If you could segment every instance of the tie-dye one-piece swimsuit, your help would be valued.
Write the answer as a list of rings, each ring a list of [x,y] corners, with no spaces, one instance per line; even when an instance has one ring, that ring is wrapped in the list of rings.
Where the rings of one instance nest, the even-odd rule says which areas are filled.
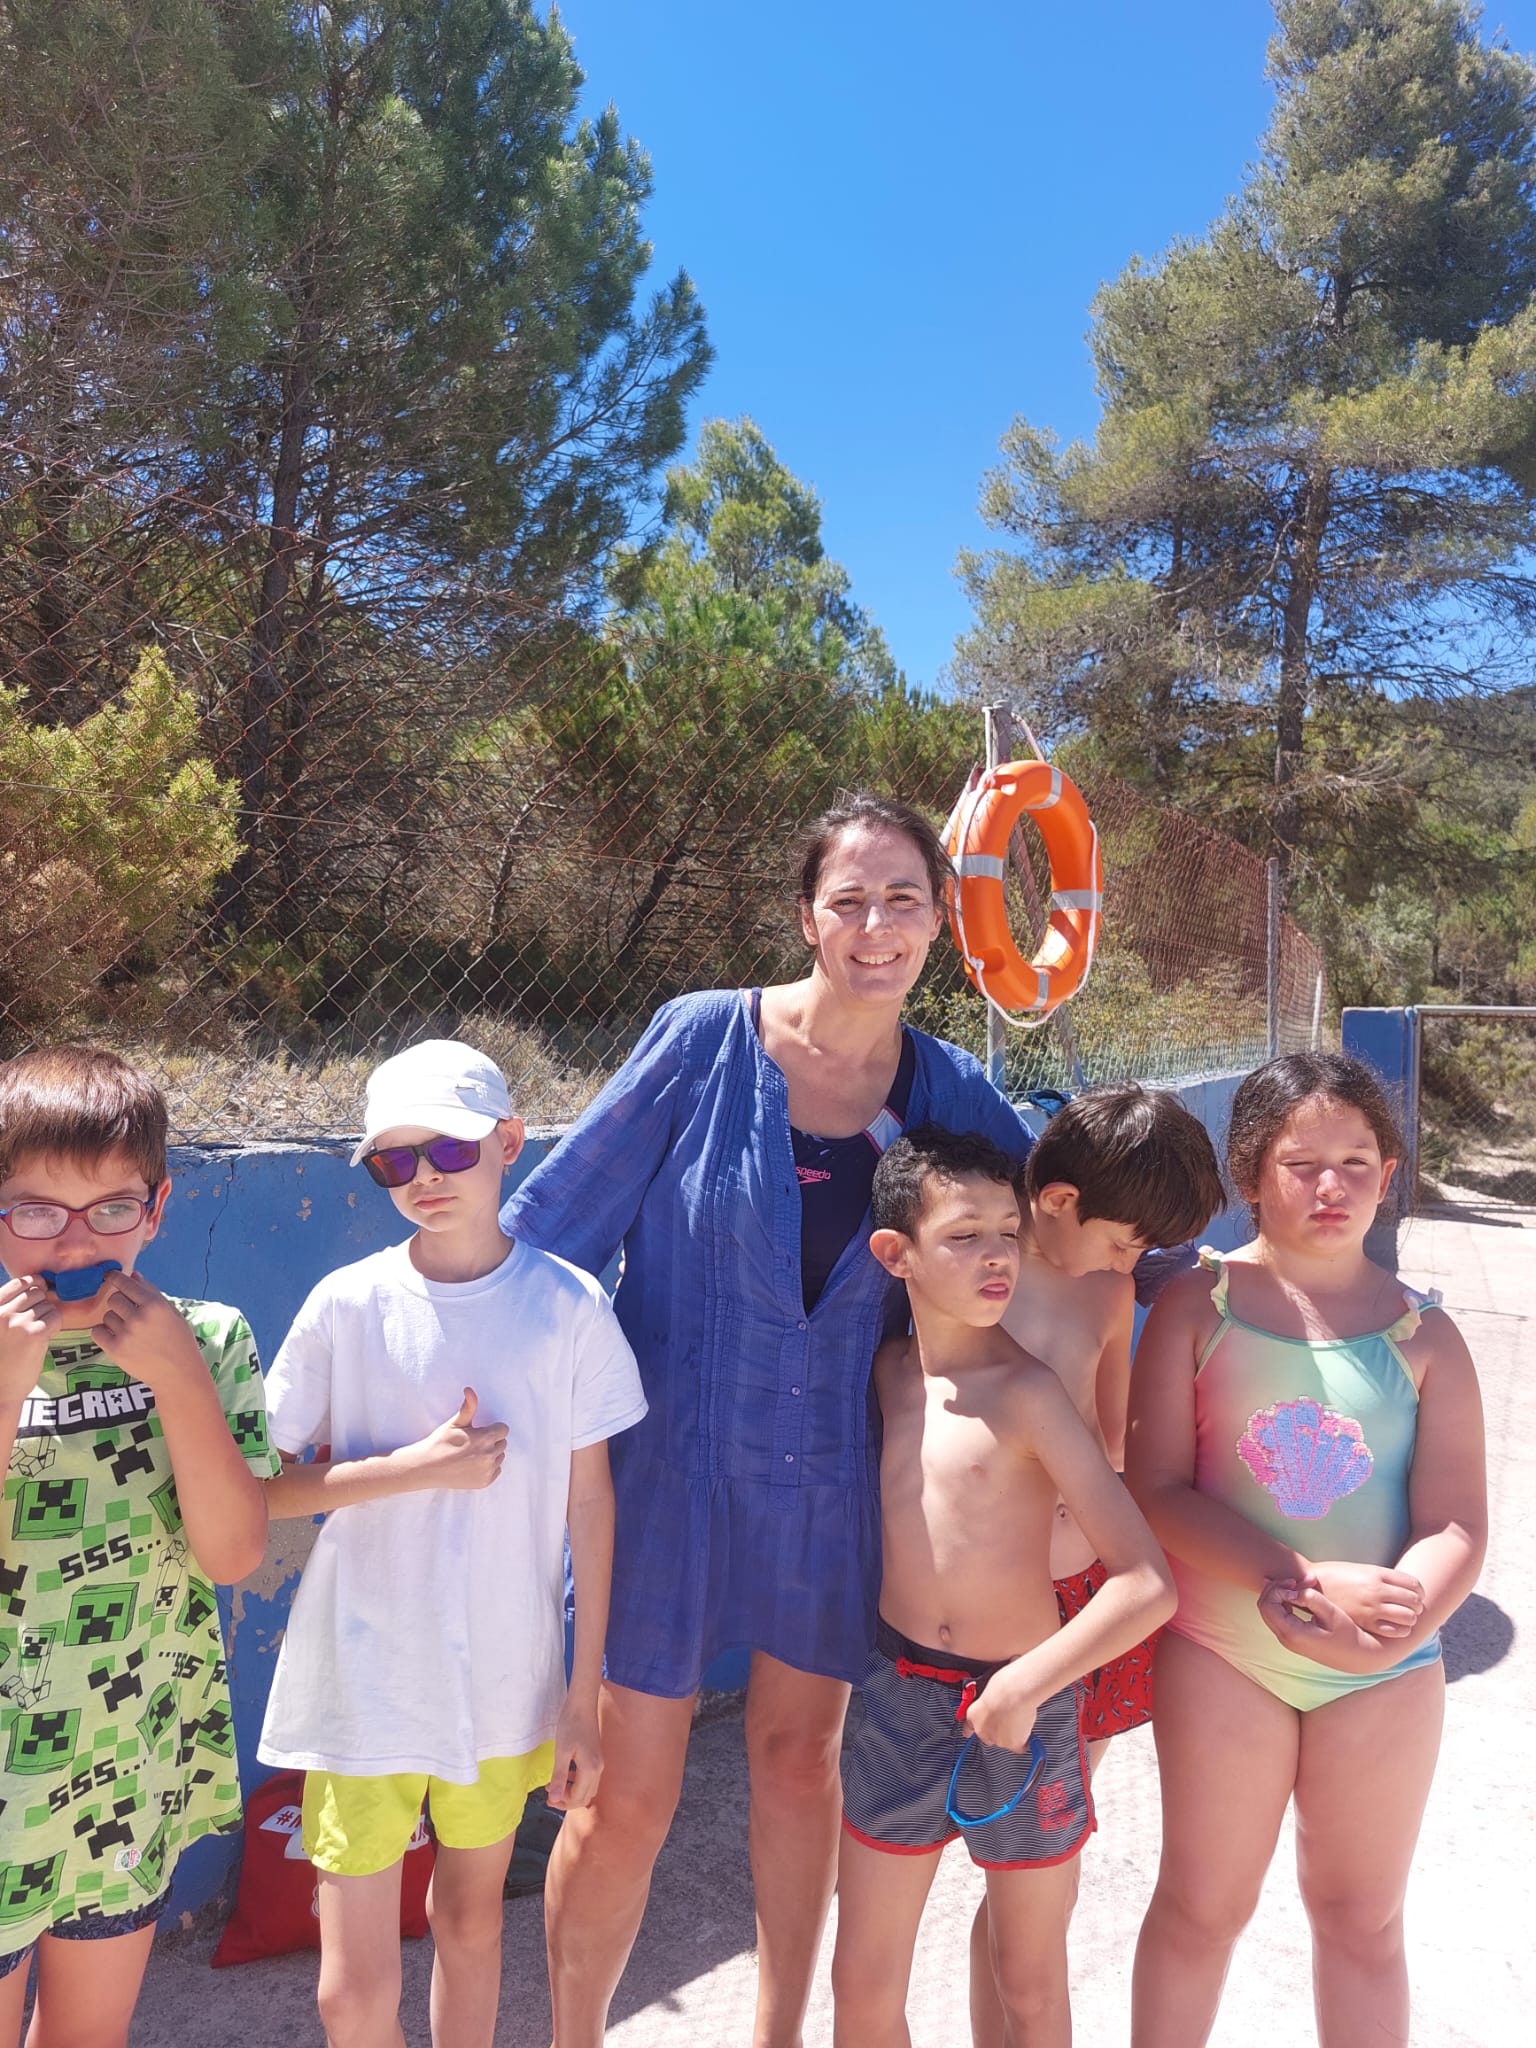
[[[1202,1249],[1200,1261],[1217,1275],[1211,1298],[1221,1319],[1199,1360],[1195,1381],[1196,1454],[1194,1487],[1312,1559],[1395,1565],[1408,1541],[1408,1480],[1416,1438],[1419,1395],[1400,1349],[1433,1299],[1404,1287],[1405,1311],[1379,1333],[1332,1341],[1284,1337],[1241,1322],[1229,1311],[1229,1272],[1219,1253]],[[1214,1651],[1287,1704],[1303,1711],[1440,1659],[1438,1634],[1387,1670],[1364,1675],[1335,1671],[1287,1649],[1272,1635],[1258,1612],[1256,1592],[1206,1574],[1173,1556],[1179,1604],[1170,1629]]]

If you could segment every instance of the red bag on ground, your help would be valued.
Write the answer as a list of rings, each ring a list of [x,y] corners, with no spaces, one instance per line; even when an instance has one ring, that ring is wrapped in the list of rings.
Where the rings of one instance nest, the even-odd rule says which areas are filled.
[[[260,1785],[245,1802],[245,1845],[235,1907],[211,1958],[212,1967],[222,1967],[320,1946],[315,1870],[302,1851],[300,1830],[303,1772],[280,1771]],[[419,1937],[427,1932],[426,1895],[434,1860],[434,1848],[424,1818],[419,1821],[404,1859],[401,1894],[401,1935]]]

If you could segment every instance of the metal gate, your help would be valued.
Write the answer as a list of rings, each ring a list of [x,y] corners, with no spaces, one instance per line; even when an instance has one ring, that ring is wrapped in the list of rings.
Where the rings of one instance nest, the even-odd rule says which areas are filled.
[[[1444,1005],[1344,1010],[1342,1048],[1370,1064],[1386,1082],[1402,1120],[1408,1146],[1394,1215],[1386,1216],[1372,1254],[1391,1264],[1398,1220],[1428,1208],[1472,1216],[1505,1207],[1536,1205],[1536,1006]]]
[[[1413,1011],[1418,1030],[1417,1169],[1419,1202],[1464,1208],[1497,1204],[1536,1205],[1536,1006],[1424,1005]]]

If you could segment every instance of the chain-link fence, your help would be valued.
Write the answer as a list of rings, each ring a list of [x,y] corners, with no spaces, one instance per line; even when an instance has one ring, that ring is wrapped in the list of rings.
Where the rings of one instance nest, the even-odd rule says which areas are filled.
[[[1418,1159],[1420,1201],[1460,1207],[1507,1203],[1536,1204],[1536,1008],[1430,1006],[1420,1008]]]
[[[887,789],[943,820],[983,743],[977,710],[893,688],[863,689],[833,671],[788,672],[744,635],[723,646],[686,614],[601,620],[534,609],[494,588],[350,552],[347,571],[238,506],[142,488],[134,473],[88,473],[0,444],[0,1053],[63,1034],[109,1043],[139,1060],[165,1085],[182,1139],[336,1135],[356,1127],[365,1072],[380,1056],[429,1031],[467,1035],[504,1063],[531,1122],[559,1122],[588,1100],[661,999],[693,987],[746,984],[799,973],[805,958],[786,884],[795,825],[849,787]],[[1085,788],[1102,835],[1108,888],[1104,938],[1091,984],[1073,1006],[1071,1059],[1059,1026],[1015,1040],[1009,1078],[1023,1086],[1081,1073],[1175,1077],[1250,1063],[1265,1052],[1267,959],[1263,863],[1225,837],[1102,779]],[[913,1020],[980,1049],[986,1016],[943,941],[914,1000]],[[1280,1042],[1307,1042],[1321,1014],[1319,955],[1287,921],[1278,944]],[[1021,935],[1040,927],[1041,853],[1021,842],[1015,871]]]

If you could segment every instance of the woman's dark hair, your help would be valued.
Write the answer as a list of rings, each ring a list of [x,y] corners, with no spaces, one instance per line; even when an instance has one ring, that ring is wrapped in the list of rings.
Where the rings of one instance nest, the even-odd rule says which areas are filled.
[[[802,827],[793,855],[797,897],[808,902],[815,897],[821,869],[832,846],[843,833],[852,830],[899,832],[912,840],[921,857],[935,902],[940,904],[955,873],[937,831],[925,816],[899,800],[869,791],[846,792],[835,804]]]
[[[1236,1190],[1252,1204],[1266,1155],[1293,1111],[1309,1100],[1322,1099],[1356,1109],[1370,1127],[1383,1159],[1403,1157],[1404,1142],[1395,1116],[1379,1080],[1365,1064],[1340,1053],[1296,1052],[1273,1059],[1244,1078],[1234,1095],[1227,1137],[1227,1171]]]

